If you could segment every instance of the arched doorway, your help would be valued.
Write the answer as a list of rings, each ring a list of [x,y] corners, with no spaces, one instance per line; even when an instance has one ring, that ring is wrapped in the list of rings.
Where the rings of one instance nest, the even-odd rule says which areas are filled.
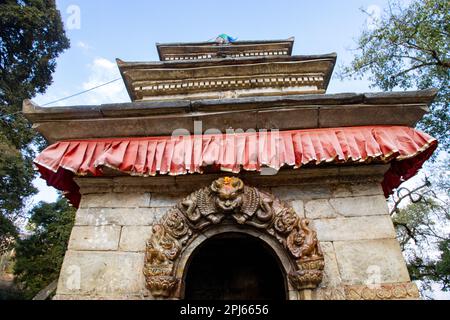
[[[144,267],[143,271],[147,287],[154,298],[184,298],[186,274],[191,258],[195,251],[215,236],[230,233],[240,233],[246,229],[246,234],[256,237],[255,241],[261,241],[270,249],[256,257],[251,256],[258,253],[257,244],[246,249],[242,246],[249,242],[248,238],[232,245],[230,243],[221,249],[215,248],[206,251],[205,255],[209,253],[210,257],[200,264],[205,266],[211,262],[210,269],[226,272],[236,264],[243,266],[246,258],[253,257],[248,264],[248,268],[255,266],[253,271],[246,274],[258,275],[261,268],[263,276],[258,276],[259,281],[264,282],[267,277],[273,278],[272,274],[284,276],[284,281],[276,281],[284,284],[284,290],[271,290],[271,292],[284,292],[284,294],[262,296],[258,295],[254,299],[270,299],[281,296],[286,297],[288,292],[289,299],[297,299],[301,293],[305,297],[310,296],[310,291],[316,288],[322,280],[324,265],[324,257],[319,245],[316,232],[309,225],[309,220],[298,215],[292,207],[272,194],[244,184],[242,180],[236,177],[224,177],[213,181],[209,187],[205,187],[193,192],[167,211],[152,228],[152,234],[147,243]],[[227,250],[231,250],[234,256],[230,256],[219,264],[214,264]],[[283,271],[271,267],[268,261],[281,262]],[[270,284],[269,288],[279,288],[278,284]],[[266,254],[276,252],[276,258],[271,257]],[[230,298],[238,299],[240,296],[236,295]],[[262,288],[253,291],[263,292]],[[242,256],[236,256],[240,251]],[[263,261],[255,264],[254,261]],[[201,289],[188,289],[196,291]]]
[[[188,265],[185,277],[185,300],[286,300],[286,289],[285,278],[278,259],[272,249],[259,239],[245,234],[237,233],[227,233],[210,238],[195,250]]]

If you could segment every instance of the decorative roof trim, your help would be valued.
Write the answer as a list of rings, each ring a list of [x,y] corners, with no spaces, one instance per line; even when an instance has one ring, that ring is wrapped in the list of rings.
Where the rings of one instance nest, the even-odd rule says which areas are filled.
[[[180,175],[219,171],[238,173],[242,171],[260,171],[265,167],[277,170],[287,167],[296,169],[308,165],[316,166],[326,164],[340,165],[345,164],[391,163],[391,167],[386,173],[382,184],[386,197],[402,182],[415,175],[437,147],[437,140],[424,133],[407,127],[395,126],[368,126],[364,127],[333,128],[321,129],[243,133],[192,136],[97,139],[69,141],[61,141],[45,149],[34,161],[43,178],[51,185],[65,192],[73,204],[77,206],[80,199],[79,189],[73,179],[74,175],[83,176],[87,175],[101,176],[105,167],[135,176]]]

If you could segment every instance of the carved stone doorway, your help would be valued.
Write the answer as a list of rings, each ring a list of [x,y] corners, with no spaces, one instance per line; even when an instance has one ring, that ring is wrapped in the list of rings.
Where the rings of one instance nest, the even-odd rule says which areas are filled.
[[[248,235],[237,233],[227,233],[210,238],[195,250],[187,267],[185,281],[185,300],[283,300],[287,298],[287,293],[285,280],[280,263],[274,252],[263,241]]]
[[[282,264],[290,299],[311,299],[311,289],[315,289],[322,280],[324,265],[324,257],[319,245],[316,232],[309,225],[309,220],[299,216],[289,204],[277,198],[273,194],[245,185],[242,180],[236,177],[224,177],[213,181],[209,187],[202,188],[189,195],[167,211],[165,215],[153,226],[151,236],[147,243],[144,270],[147,286],[154,298],[183,298],[183,279],[190,256],[202,243],[212,237],[222,233],[241,232],[246,229],[246,233],[253,235],[268,244],[276,253]],[[226,232],[220,232],[220,228],[225,228]],[[222,253],[218,252],[217,257]]]

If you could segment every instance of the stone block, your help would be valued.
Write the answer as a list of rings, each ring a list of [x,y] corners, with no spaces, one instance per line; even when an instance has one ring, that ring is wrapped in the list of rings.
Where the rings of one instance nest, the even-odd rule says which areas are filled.
[[[162,207],[160,208],[150,208],[152,209],[152,213],[154,216],[154,223],[158,223],[161,219],[167,212],[170,209],[167,207]]]
[[[330,204],[339,215],[346,216],[358,216],[381,215],[389,215],[388,208],[385,197],[382,194],[377,196],[366,196],[356,197],[338,198],[334,198],[330,199]]]
[[[383,284],[378,286],[364,285],[359,285],[345,286],[346,299],[349,300],[418,300],[420,297],[419,291],[415,283],[411,282],[407,282],[405,283]]]
[[[304,202],[301,200],[294,200],[290,202],[292,207],[299,216],[304,217],[305,217]]]
[[[341,284],[341,280],[338,266],[334,249],[332,242],[320,242],[320,246],[324,255],[325,265],[323,277],[320,287],[336,287]]]
[[[150,237],[152,233],[152,226],[126,226],[122,228],[119,246],[119,250],[122,251],[141,252],[145,251],[146,246],[146,242]]]
[[[95,227],[91,226],[74,226],[72,230],[68,246],[70,250],[84,250],[88,251],[95,250],[117,250],[119,242],[121,230],[121,226],[99,226]]]
[[[274,110],[262,110],[258,111],[258,128],[282,128],[282,130],[289,130],[315,127],[317,124],[317,107],[306,107],[304,106],[300,108],[289,108],[277,110],[274,113]],[[302,119],[302,121],[298,121],[298,119]]]
[[[89,194],[83,195],[81,199],[80,208],[92,208],[96,207],[105,208],[122,208],[145,207],[149,207],[150,201],[150,193],[105,193],[103,194]]]
[[[325,185],[304,185],[300,186],[292,186],[276,187],[272,188],[272,192],[274,195],[282,200],[297,200],[314,199],[329,198],[331,195],[331,191],[329,187]]]
[[[378,239],[395,239],[395,231],[390,216],[370,216],[368,217],[336,218],[334,219],[321,219],[313,220],[311,224],[316,230],[319,241],[334,241],[355,240]]]
[[[166,210],[163,208],[86,208],[77,210],[75,225],[83,226],[118,225],[120,226],[135,225],[139,226],[152,225],[158,218],[164,214]]]
[[[378,240],[344,241],[337,241],[333,243],[342,281],[345,284],[363,284],[386,283],[409,282],[409,276],[403,256],[399,245],[396,239],[380,239]]]
[[[333,218],[338,216],[334,209],[330,204],[328,199],[317,199],[319,200],[314,200],[308,201],[305,205],[305,216],[309,219],[310,219]]]
[[[151,193],[150,207],[154,208],[167,207],[172,207],[176,205],[177,203],[183,199],[183,197],[179,195],[166,194],[158,193]]]
[[[372,182],[370,183],[362,183],[342,184],[334,185],[332,194],[334,198],[340,197],[363,196],[384,195],[381,184],[376,182]]]
[[[346,300],[345,292],[343,287],[334,287],[326,288],[320,287],[314,290],[312,296],[314,300]]]
[[[69,250],[66,254],[64,262],[61,271],[57,291],[57,295],[73,295],[94,297],[143,295],[148,297],[149,293],[145,287],[145,280],[143,275],[144,257],[144,253],[120,252],[82,252]]]

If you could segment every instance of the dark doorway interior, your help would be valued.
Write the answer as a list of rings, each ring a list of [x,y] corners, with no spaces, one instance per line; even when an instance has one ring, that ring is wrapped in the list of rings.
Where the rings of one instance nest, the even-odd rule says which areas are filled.
[[[191,262],[187,270],[185,290],[185,299],[190,300],[286,300],[285,282],[281,269],[273,252],[260,239],[241,234],[227,234],[209,239],[195,251]]]

